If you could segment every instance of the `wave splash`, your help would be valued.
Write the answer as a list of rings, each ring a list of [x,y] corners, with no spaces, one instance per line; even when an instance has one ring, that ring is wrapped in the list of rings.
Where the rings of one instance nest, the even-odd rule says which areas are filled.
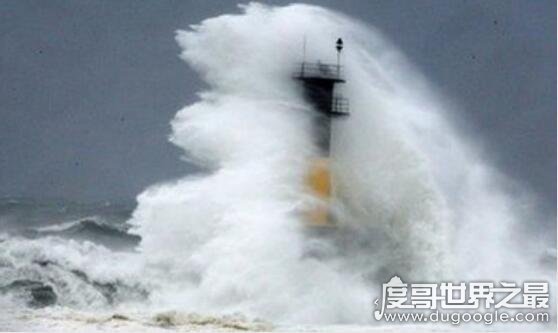
[[[156,304],[177,306],[188,311],[245,313],[283,322],[312,323],[369,322],[370,299],[378,285],[396,274],[412,281],[450,279],[539,277],[528,264],[533,257],[521,254],[513,234],[528,208],[519,212],[517,202],[500,189],[503,178],[490,168],[448,122],[452,111],[394,47],[385,41],[379,32],[352,19],[315,6],[299,5],[269,7],[254,3],[242,7],[243,13],[210,18],[186,31],[177,31],[176,40],[183,50],[180,56],[203,77],[209,88],[199,94],[199,101],[179,111],[173,120],[171,142],[184,149],[187,158],[211,171],[204,175],[189,177],[149,188],[138,197],[138,206],[130,222],[142,239],[139,247],[153,281],[164,281],[164,288],[155,291],[150,299]],[[310,202],[302,181],[316,149],[311,132],[312,111],[291,76],[295,64],[300,61],[303,36],[307,39],[307,60],[335,62],[334,41],[342,35],[346,46],[342,60],[348,80],[343,92],[351,102],[351,117],[334,124],[332,153],[337,208],[342,212],[342,228],[327,237],[317,237],[306,230],[301,212]]]

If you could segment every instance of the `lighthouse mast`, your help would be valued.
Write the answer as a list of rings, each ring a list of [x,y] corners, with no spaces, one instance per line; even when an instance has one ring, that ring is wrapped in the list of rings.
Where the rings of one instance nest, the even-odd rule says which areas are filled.
[[[303,61],[295,77],[301,84],[305,98],[312,107],[316,113],[313,125],[313,134],[319,150],[319,155],[311,164],[307,179],[309,187],[319,203],[308,212],[309,224],[313,226],[335,226],[335,222],[330,209],[329,204],[331,198],[333,181],[330,171],[330,150],[332,134],[331,129],[331,124],[334,119],[348,116],[348,100],[335,93],[335,86],[345,82],[340,61],[344,43],[340,37],[336,42],[337,58],[337,64],[325,64],[320,62],[312,63]]]

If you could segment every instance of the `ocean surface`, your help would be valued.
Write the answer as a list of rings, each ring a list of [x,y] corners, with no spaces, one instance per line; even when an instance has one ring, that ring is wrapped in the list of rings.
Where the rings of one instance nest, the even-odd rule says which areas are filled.
[[[128,272],[126,265],[135,265],[133,257],[138,255],[137,247],[142,238],[130,231],[132,227],[128,222],[134,209],[134,203],[79,203],[60,200],[37,200],[25,198],[1,198],[0,203],[0,302],[2,309],[0,316],[0,331],[97,332],[229,332],[234,331],[331,332],[400,331],[404,332],[445,331],[460,328],[446,325],[398,325],[394,326],[357,324],[330,325],[310,324],[279,324],[237,313],[223,315],[184,311],[149,306],[150,287],[143,278],[133,274],[113,275],[117,271]],[[546,256],[541,257],[541,265],[551,270],[555,265],[556,255],[550,249]],[[529,329],[544,330],[547,326],[534,323]]]
[[[91,265],[103,265],[103,261],[109,259],[102,255],[119,256],[122,261],[111,262],[115,271],[126,266],[125,258],[133,253],[141,238],[129,232],[131,226],[125,222],[130,219],[135,204],[103,202],[86,204],[61,200],[38,200],[27,198],[0,198],[0,304],[2,308],[0,315],[0,331],[65,331],[77,330],[81,332],[114,331],[131,331],[168,332],[170,328],[182,331],[208,331],[261,330],[270,328],[268,323],[249,320],[241,315],[217,316],[202,315],[172,311],[151,312],[135,308],[133,304],[140,304],[147,301],[150,292],[137,281],[103,276],[91,269]]]
[[[97,332],[192,332],[267,331],[329,331],[360,332],[365,330],[382,328],[359,325],[275,325],[269,322],[237,313],[222,315],[201,314],[174,310],[153,309],[148,306],[149,288],[139,276],[114,276],[115,271],[126,271],[126,265],[133,264],[131,257],[137,255],[136,249],[141,237],[130,232],[131,225],[127,223],[134,209],[134,203],[114,203],[110,202],[82,203],[60,200],[38,200],[27,198],[0,198],[0,307],[0,331]],[[113,272],[102,275],[107,266]],[[406,327],[406,331],[417,331],[412,327]]]

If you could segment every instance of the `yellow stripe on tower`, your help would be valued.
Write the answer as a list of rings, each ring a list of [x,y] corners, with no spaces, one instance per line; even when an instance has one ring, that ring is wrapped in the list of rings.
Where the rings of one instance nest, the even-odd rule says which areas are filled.
[[[307,214],[311,226],[332,226],[332,222],[330,221],[329,206],[329,199],[331,195],[331,178],[329,166],[329,160],[325,158],[314,160],[307,178],[307,182],[313,194],[317,196],[322,202],[317,206],[312,208]]]

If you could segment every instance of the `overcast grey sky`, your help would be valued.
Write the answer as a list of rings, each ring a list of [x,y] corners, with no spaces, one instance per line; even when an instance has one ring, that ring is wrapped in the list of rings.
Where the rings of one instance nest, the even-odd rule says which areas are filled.
[[[170,132],[169,121],[180,107],[193,101],[202,84],[196,76],[177,56],[179,50],[174,41],[174,31],[222,13],[237,12],[236,1],[52,1],[0,0],[0,196],[62,197],[81,200],[130,199],[150,184],[180,176],[191,171],[192,167],[178,160],[180,152],[165,140]],[[497,167],[538,194],[545,209],[555,210],[556,194],[556,1],[376,1],[306,1],[339,10],[377,27],[449,98],[462,108],[468,123],[463,127],[481,141]],[[277,5],[288,1],[272,1]]]

